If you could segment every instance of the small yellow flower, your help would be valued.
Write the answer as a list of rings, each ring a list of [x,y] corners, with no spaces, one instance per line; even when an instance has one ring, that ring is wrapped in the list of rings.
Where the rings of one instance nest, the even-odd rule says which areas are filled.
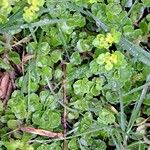
[[[29,7],[25,7],[24,10],[23,18],[28,22],[30,22],[34,19],[36,18],[36,13],[33,11],[32,11],[31,7],[27,8]]]
[[[1,6],[4,8],[9,8],[10,6],[9,2],[6,0],[2,0],[2,2]]]
[[[104,66],[107,71],[110,71],[115,65],[115,67],[119,65],[121,66],[124,61],[124,56],[121,52],[117,51],[112,54],[108,52],[100,54],[97,58],[97,63],[101,65],[105,65]]]
[[[31,0],[32,5],[39,6],[39,7],[44,5],[45,0]]]
[[[107,42],[104,41],[103,44],[103,48],[104,48],[108,49],[110,46]]]
[[[117,64],[118,60],[117,62],[117,55],[113,54],[111,54],[110,61],[115,64]]]
[[[33,12],[39,11],[39,7],[38,7],[35,5],[31,5],[30,8]]]
[[[32,2],[32,5],[38,5],[38,1],[36,0],[32,0],[31,4]]]
[[[25,14],[30,16],[32,13],[31,9],[27,7],[25,7],[24,10]]]
[[[114,39],[111,33],[107,33],[106,38],[105,37],[106,42],[110,43],[111,45],[114,41]]]

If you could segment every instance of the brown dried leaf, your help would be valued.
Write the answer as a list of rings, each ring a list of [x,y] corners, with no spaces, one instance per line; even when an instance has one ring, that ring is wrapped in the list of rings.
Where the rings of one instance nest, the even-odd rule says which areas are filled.
[[[23,63],[25,63],[29,60],[35,57],[35,55],[30,55],[28,54],[24,56],[22,60]]]
[[[30,127],[21,127],[21,129],[22,131],[30,133],[39,135],[48,137],[53,138],[59,138],[63,137],[63,134],[62,133],[58,133],[45,130],[41,129],[37,129]]]
[[[5,96],[7,92],[7,90],[9,83],[9,78],[10,80],[9,75],[9,73],[5,72],[7,73],[4,73],[4,75],[1,79],[0,88],[0,97],[2,100]]]

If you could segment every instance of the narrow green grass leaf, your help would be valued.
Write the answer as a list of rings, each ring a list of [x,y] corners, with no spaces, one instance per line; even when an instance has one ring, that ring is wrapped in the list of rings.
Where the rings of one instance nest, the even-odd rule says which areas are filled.
[[[127,14],[122,20],[122,25],[121,23],[120,29],[126,24],[128,16],[130,15],[135,6],[139,0],[135,0]]]
[[[117,150],[121,150],[121,148],[120,143],[118,143],[114,135],[112,133],[111,135],[112,139],[117,149]]]
[[[29,28],[29,29],[34,40],[34,42],[38,43],[37,42],[37,39],[34,31],[33,28]]]
[[[67,45],[66,41],[64,37],[64,35],[61,29],[57,26],[59,33],[60,38],[63,44],[63,47],[66,53],[68,59],[69,59],[69,55],[67,49]]]
[[[121,115],[120,113],[121,117],[120,116],[121,127],[122,131],[125,131],[125,122],[126,122],[125,118],[124,114],[125,116],[124,112],[124,108],[123,101],[122,93],[120,91],[119,93],[119,97],[120,105],[120,109]]]
[[[128,40],[126,38],[122,37],[119,43],[119,44],[122,48],[122,49],[126,50],[133,56],[137,59],[145,64],[150,66],[150,53],[146,51],[142,48],[139,46],[134,44]]]
[[[135,121],[137,118],[140,111],[141,106],[145,97],[147,93],[148,87],[150,86],[146,85],[145,85],[142,91],[141,95],[139,99],[136,103],[132,112],[132,115],[131,115],[127,129],[127,133],[129,133],[131,130],[133,126]],[[147,82],[149,82],[150,80],[150,74],[147,78]]]
[[[96,132],[102,130],[106,130],[111,131],[112,129],[112,127],[110,126],[106,126],[105,124],[105,126],[94,129],[92,129],[88,131],[81,133],[71,136],[59,138],[47,140],[30,140],[29,143],[49,143],[53,141],[61,141],[70,139],[79,137],[82,136],[80,137]]]
[[[60,23],[66,20],[63,19],[44,19],[33,23],[27,24],[23,24],[19,25],[9,26],[7,28],[7,26],[1,29],[0,28],[0,33],[8,32],[12,32],[13,31],[14,32],[19,30],[17,29],[22,29],[31,28],[43,26],[47,25]]]
[[[136,88],[135,88],[128,92],[122,95],[124,97],[134,93],[141,90],[146,86],[150,86],[150,82],[149,82],[145,84]]]

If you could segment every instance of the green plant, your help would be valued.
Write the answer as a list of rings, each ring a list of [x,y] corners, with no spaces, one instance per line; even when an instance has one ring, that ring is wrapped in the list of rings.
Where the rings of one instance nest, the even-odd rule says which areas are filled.
[[[0,109],[0,149],[6,149],[10,150],[21,149],[19,150],[34,149],[41,150],[54,149],[59,150],[63,149],[86,150],[126,149],[129,150],[140,149],[144,150],[149,149],[148,128],[150,110],[149,107],[149,91],[150,81],[149,77],[150,71],[149,34],[149,14],[145,14],[149,6],[149,1],[143,0],[132,3],[126,0],[122,1],[108,0],[107,2],[103,0],[45,0],[34,0],[6,1],[2,0],[0,7],[0,66],[1,70],[0,75]]]

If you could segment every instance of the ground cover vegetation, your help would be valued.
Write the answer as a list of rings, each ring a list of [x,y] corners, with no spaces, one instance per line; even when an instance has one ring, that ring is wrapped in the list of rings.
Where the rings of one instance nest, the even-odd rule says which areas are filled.
[[[150,0],[0,0],[0,101],[0,150],[80,150],[150,150],[150,63]]]

